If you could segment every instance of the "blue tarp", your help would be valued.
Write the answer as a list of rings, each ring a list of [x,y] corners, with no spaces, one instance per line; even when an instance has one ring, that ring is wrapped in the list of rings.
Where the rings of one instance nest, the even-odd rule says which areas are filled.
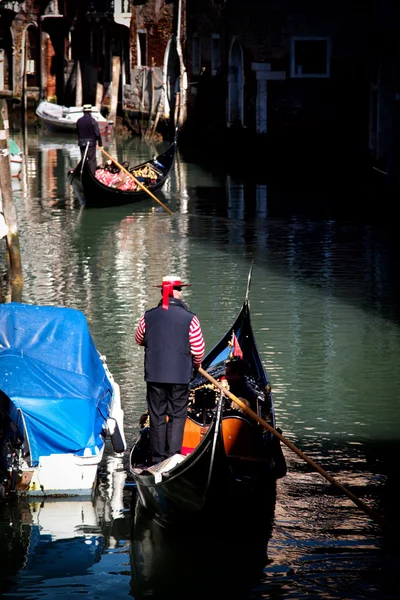
[[[91,336],[85,316],[82,312],[71,308],[31,305],[16,303],[0,304],[0,388],[12,399],[11,419],[21,427],[21,417],[18,409],[22,410],[27,430],[34,465],[42,455],[71,453],[81,455],[90,453],[96,455],[104,443],[101,434],[104,421],[108,416],[112,395],[112,387]]]

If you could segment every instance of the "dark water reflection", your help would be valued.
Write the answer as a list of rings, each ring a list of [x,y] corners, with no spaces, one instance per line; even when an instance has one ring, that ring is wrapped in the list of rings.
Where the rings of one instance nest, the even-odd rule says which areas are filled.
[[[254,515],[243,515],[241,528],[233,526],[233,522],[225,518],[225,512],[229,507],[220,506],[215,508],[215,520],[206,527],[195,522],[190,526],[162,525],[146,516],[145,512],[139,504],[136,504],[131,541],[132,591],[135,598],[173,598],[181,600],[185,598],[201,599],[207,593],[216,597],[244,598],[259,580],[267,560],[267,546],[272,527],[272,522],[267,510],[255,520]],[[236,512],[240,515],[240,506]]]
[[[271,380],[279,424],[285,436],[374,509],[399,524],[397,495],[400,397],[400,314],[398,264],[399,248],[393,229],[366,218],[334,219],[334,196],[329,196],[329,206],[321,209],[329,190],[289,195],[284,177],[281,188],[267,184],[264,177],[250,181],[193,163],[181,152],[161,198],[175,214],[171,217],[150,199],[128,207],[81,211],[66,182],[66,171],[75,165],[80,155],[71,139],[32,134],[28,139],[28,152],[19,190],[15,191],[25,283],[22,297],[25,302],[73,306],[85,311],[95,342],[106,358],[121,388],[128,444],[136,437],[138,418],[145,408],[142,353],[133,340],[134,328],[143,311],[158,301],[159,291],[152,287],[165,274],[176,271],[193,286],[185,291],[185,300],[199,316],[209,351],[233,321],[242,303],[249,267],[255,261],[250,298],[253,326],[259,350]],[[287,449],[288,475],[279,482],[274,525],[262,568],[242,596],[249,598],[400,598],[397,582],[398,556],[388,538],[369,517]],[[134,590],[131,551],[141,538],[131,540],[130,487],[122,480],[113,488],[107,484],[116,472],[125,475],[128,456],[116,469],[105,461],[100,508],[95,514],[96,531],[83,528],[90,535],[98,535],[97,553],[89,554],[92,564],[71,560],[69,578],[51,572],[37,537],[20,506],[3,508],[0,555],[8,558],[0,562],[1,579],[6,597],[67,597],[82,593],[94,598],[128,597]],[[202,543],[206,560],[201,562],[201,553],[196,553],[196,581],[204,581],[209,596],[212,574],[219,568],[222,549],[211,534],[207,549],[208,531]],[[158,151],[137,140],[121,141],[111,143],[109,152],[137,164]],[[57,560],[63,561],[60,548],[87,546],[85,536],[68,533],[68,543],[56,545],[48,539],[47,549],[55,548]],[[235,578],[246,547],[232,546],[232,562],[225,561],[225,578]],[[55,531],[64,518],[61,506],[53,526]],[[164,578],[156,582],[162,594]],[[28,548],[35,558],[27,561]],[[1,246],[0,265],[5,263]],[[43,533],[52,530],[46,522]],[[41,570],[32,570],[36,560]]]
[[[124,503],[123,492],[126,475],[121,459],[108,456],[104,461],[97,492],[94,498],[77,498],[21,500],[0,504],[0,546],[1,550],[0,591],[4,597],[13,598],[72,598],[78,593],[85,593],[89,597],[107,598],[114,586],[113,570],[128,581],[130,575],[129,568],[125,573],[120,561],[128,551],[129,519],[124,517]],[[109,576],[103,576],[105,568],[110,570]]]

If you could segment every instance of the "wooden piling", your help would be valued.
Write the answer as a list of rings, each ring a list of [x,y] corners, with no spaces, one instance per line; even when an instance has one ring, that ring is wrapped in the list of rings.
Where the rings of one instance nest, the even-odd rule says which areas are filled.
[[[12,299],[15,300],[21,297],[23,281],[18,230],[16,213],[13,199],[11,175],[9,146],[8,148],[9,126],[7,102],[4,98],[0,98],[0,189],[2,197],[3,212],[5,221],[8,228],[6,239],[7,247],[7,258],[9,274],[9,278],[12,289]]]
[[[76,87],[75,106],[82,106],[83,102],[82,86],[82,82],[81,63],[79,59],[77,59],[76,64]]]
[[[113,121],[115,127],[117,113],[119,84],[121,68],[120,56],[112,56],[112,74],[111,89],[110,110],[108,118],[109,120]]]

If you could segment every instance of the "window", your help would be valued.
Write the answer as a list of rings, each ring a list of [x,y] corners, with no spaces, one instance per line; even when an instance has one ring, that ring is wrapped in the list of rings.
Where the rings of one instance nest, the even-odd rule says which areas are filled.
[[[34,75],[36,70],[35,67],[35,61],[32,59],[27,59],[26,62],[26,71],[27,75]]]
[[[147,35],[146,31],[142,30],[139,30],[137,36],[138,34],[138,65],[141,66],[146,66],[147,64]]]
[[[212,49],[211,58],[211,65],[212,75],[216,75],[220,66],[220,38],[219,34],[212,34],[212,46],[211,51]]]
[[[291,56],[291,77],[297,78],[318,77],[322,78],[330,76],[330,65],[331,43],[329,38],[317,37],[292,37]]]
[[[120,0],[120,12],[124,14],[130,14],[131,11],[130,6],[130,0]]]
[[[201,51],[200,40],[197,34],[195,34],[193,38],[193,49],[192,66],[192,70],[197,72],[200,71],[201,63]]]
[[[48,15],[58,15],[59,13],[58,6],[58,2],[56,1],[52,1],[48,2],[48,5],[45,10],[45,14]]]

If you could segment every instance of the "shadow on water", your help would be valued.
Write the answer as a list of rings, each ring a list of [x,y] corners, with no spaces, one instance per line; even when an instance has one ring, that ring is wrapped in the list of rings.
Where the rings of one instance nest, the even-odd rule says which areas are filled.
[[[186,216],[177,212],[170,219],[175,241],[178,235],[185,236],[200,245],[204,242],[214,252],[225,252],[228,244],[233,254],[237,252],[249,257],[255,257],[259,264],[267,264],[268,268],[296,282],[306,283],[318,295],[340,299],[369,313],[400,322],[400,284],[396,275],[400,248],[397,237],[378,227],[320,220],[321,215],[306,216],[294,216],[293,202],[298,202],[297,207],[303,206],[306,201],[320,205],[324,202],[319,194],[297,194],[296,198],[287,194],[264,191],[265,214],[259,213],[260,207],[255,200],[256,192],[254,185],[248,186],[230,182],[227,194],[218,187],[187,187],[190,198],[190,212]],[[74,229],[73,243],[85,257],[89,246],[94,252],[118,236],[123,240],[133,240],[141,234],[149,212],[165,212],[149,198],[136,204],[113,208],[80,210]],[[186,234],[180,233],[180,227],[186,222]],[[286,210],[292,215],[289,219],[282,216]],[[163,227],[154,220],[153,227]],[[163,203],[169,201],[161,196]],[[359,285],[352,285],[356,279]]]
[[[321,442],[317,445],[301,436],[296,442],[296,446],[312,459],[329,475],[361,501],[365,508],[349,502],[345,493],[330,483],[303,460],[296,458],[295,463],[291,465],[297,476],[307,482],[311,479],[317,482],[312,488],[312,502],[332,502],[332,506],[338,503],[343,505],[364,520],[366,529],[371,528],[381,537],[381,543],[398,554],[397,541],[400,531],[400,513],[398,505],[397,483],[400,477],[400,467],[397,459],[400,449],[399,441],[388,441],[384,442],[365,440],[354,445],[346,445],[339,441]],[[368,514],[367,507],[373,510],[386,524]],[[285,446],[285,452],[289,461],[293,460],[294,455]],[[332,533],[338,526],[338,521],[332,525]],[[295,497],[296,493],[293,489],[290,494]],[[304,489],[299,495],[304,497]]]
[[[175,524],[163,525],[148,516],[138,499],[135,505],[135,514],[132,526],[131,553],[131,588],[133,596],[138,600],[149,597],[156,599],[197,600],[204,597],[240,599],[247,598],[250,590],[259,582],[263,569],[268,561],[267,552],[267,545],[272,533],[272,515],[264,514],[255,519],[251,511],[243,511],[240,506],[232,508],[229,519],[224,518],[225,508],[216,506],[215,511],[215,521],[201,524],[194,522],[186,526]]]
[[[2,540],[0,546],[1,550],[0,585],[0,594],[11,587],[10,580],[24,565],[26,561],[30,538],[30,534],[29,529],[23,527],[23,512],[21,508],[18,504],[5,504],[0,506],[0,539]]]

